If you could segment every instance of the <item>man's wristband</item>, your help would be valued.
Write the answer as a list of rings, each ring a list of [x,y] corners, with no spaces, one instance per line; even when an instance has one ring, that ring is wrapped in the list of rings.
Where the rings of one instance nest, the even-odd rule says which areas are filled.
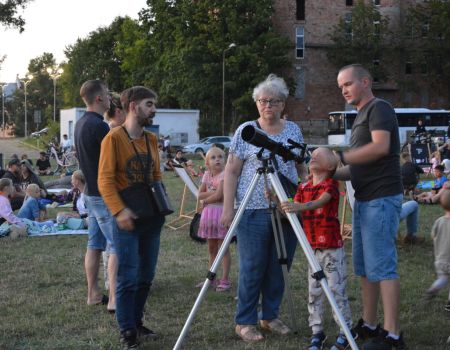
[[[336,152],[340,160],[343,165],[346,165],[345,160],[344,162],[344,158],[343,151],[339,150],[337,151]]]

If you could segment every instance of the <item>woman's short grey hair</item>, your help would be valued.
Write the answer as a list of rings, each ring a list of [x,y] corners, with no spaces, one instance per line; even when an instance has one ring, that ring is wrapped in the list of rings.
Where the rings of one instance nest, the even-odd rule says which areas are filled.
[[[267,93],[278,97],[283,100],[286,100],[289,94],[289,91],[285,82],[284,79],[274,74],[270,74],[265,80],[260,83],[254,88],[252,96],[255,103],[259,97],[260,97],[262,93]]]

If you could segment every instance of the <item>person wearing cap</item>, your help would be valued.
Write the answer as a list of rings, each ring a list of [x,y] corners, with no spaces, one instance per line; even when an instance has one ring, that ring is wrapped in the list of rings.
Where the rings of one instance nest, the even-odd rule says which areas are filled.
[[[11,205],[13,210],[19,209],[22,205],[26,193],[22,190],[21,183],[21,166],[19,158],[12,158],[8,164],[8,168],[2,178],[10,178],[16,191],[11,195],[10,201],[11,199]]]
[[[36,162],[36,166],[38,170],[38,174],[41,175],[51,175],[51,165],[49,160],[45,152],[40,152],[40,157]]]
[[[21,181],[20,185],[24,192],[25,191],[29,184],[34,184],[38,185],[41,191],[41,197],[44,198],[47,196],[47,192],[44,184],[37,174],[35,173],[33,168],[29,161],[27,160],[23,160],[19,163],[21,163]]]

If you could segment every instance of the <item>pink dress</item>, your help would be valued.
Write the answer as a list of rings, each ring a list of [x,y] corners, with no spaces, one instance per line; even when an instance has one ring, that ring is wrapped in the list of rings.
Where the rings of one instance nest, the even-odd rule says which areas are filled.
[[[209,204],[202,209],[201,218],[199,227],[198,236],[207,239],[223,239],[227,233],[227,229],[220,224],[220,220],[222,213],[223,209],[223,205],[222,201],[217,203]],[[208,171],[206,171],[202,179],[202,183],[206,184],[207,192],[212,192],[217,190],[221,182],[224,178],[224,174],[223,170],[219,175],[214,176]]]

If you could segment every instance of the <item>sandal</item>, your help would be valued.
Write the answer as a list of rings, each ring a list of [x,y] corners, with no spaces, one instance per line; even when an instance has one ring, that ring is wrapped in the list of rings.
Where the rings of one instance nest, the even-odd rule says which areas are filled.
[[[229,280],[220,280],[219,284],[217,285],[216,290],[218,292],[224,292],[230,290],[231,286],[231,282],[230,284]]]
[[[258,331],[254,325],[236,325],[235,331],[238,336],[245,342],[249,342],[249,343],[262,341],[264,338],[262,334]]]
[[[283,323],[280,319],[274,319],[269,321],[267,320],[260,320],[260,325],[262,329],[281,335],[286,335],[290,333],[291,332],[290,328]]]

